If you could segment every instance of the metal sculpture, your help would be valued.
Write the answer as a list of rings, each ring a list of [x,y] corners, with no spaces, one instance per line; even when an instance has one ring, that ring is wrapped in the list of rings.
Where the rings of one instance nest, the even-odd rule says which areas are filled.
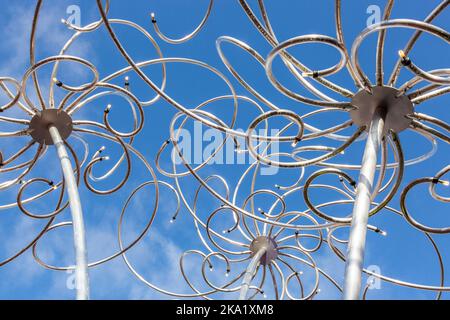
[[[23,184],[16,204],[24,213],[23,203],[37,200],[40,196],[21,201],[22,190],[32,183],[42,180],[52,185],[48,192],[61,188],[61,199],[66,188],[73,216],[79,283],[84,283],[78,298],[87,298],[87,264],[84,245],[81,207],[76,187],[82,165],[72,151],[77,167],[73,169],[67,155],[67,138],[75,131],[93,134],[120,143],[124,154],[109,174],[125,159],[130,167],[130,151],[146,164],[152,179],[133,190],[123,209],[140,189],[149,184],[156,186],[156,198],[152,218],[143,233],[130,245],[124,245],[120,230],[118,238],[121,251],[99,264],[121,255],[128,268],[137,279],[154,290],[174,297],[211,299],[218,294],[239,293],[239,299],[251,299],[269,291],[277,299],[312,299],[319,294],[319,277],[323,277],[342,293],[344,299],[366,298],[368,286],[362,290],[362,273],[396,285],[436,292],[438,298],[450,288],[444,285],[442,256],[431,234],[450,233],[450,228],[435,228],[416,221],[406,204],[409,191],[421,184],[430,184],[430,195],[438,201],[449,202],[450,198],[437,193],[436,185],[449,186],[444,177],[450,170],[450,165],[438,171],[436,175],[415,180],[401,190],[405,167],[427,160],[436,152],[436,138],[448,144],[450,127],[445,121],[415,111],[418,104],[446,94],[450,91],[450,69],[422,70],[409,55],[423,32],[449,44],[450,32],[432,24],[433,20],[448,7],[450,0],[444,0],[422,21],[407,19],[390,19],[394,1],[388,0],[382,21],[369,26],[358,35],[349,51],[344,44],[340,0],[335,1],[336,38],[317,34],[300,35],[285,41],[278,41],[263,0],[257,2],[261,20],[245,0],[238,0],[249,20],[272,48],[266,57],[241,40],[227,36],[219,37],[216,42],[218,54],[231,75],[254,97],[238,95],[226,75],[207,63],[193,59],[163,56],[156,41],[144,28],[130,21],[108,18],[109,2],[96,1],[101,19],[84,27],[78,27],[65,22],[75,33],[58,55],[37,62],[33,59],[34,31],[42,1],[38,0],[31,38],[30,68],[21,82],[8,78],[0,78],[0,86],[12,100],[0,110],[20,107],[31,119],[0,117],[0,121],[26,125],[22,131],[1,133],[0,138],[28,134],[33,141],[16,154],[3,161],[1,171],[28,168],[15,179],[1,184],[2,189],[12,186],[26,176],[48,145],[56,145],[64,174],[62,181],[56,184],[45,179],[31,180]],[[134,267],[126,252],[148,231],[158,206],[158,185],[166,187],[175,195],[177,206],[172,223],[183,206],[192,216],[197,234],[206,251],[189,250],[180,257],[181,275],[193,292],[189,293],[174,292],[151,283]],[[364,269],[364,256],[367,231],[386,236],[386,232],[369,223],[369,219],[384,209],[402,217],[413,227],[424,233],[436,251],[441,273],[441,285],[433,286],[403,281]],[[184,105],[165,92],[165,65],[173,63],[190,64],[206,70],[223,80],[231,92],[207,100],[193,108]],[[150,165],[131,144],[144,125],[144,107],[155,103],[161,98],[178,110],[169,127],[170,137],[163,143],[156,156],[156,168],[163,177],[173,180],[174,185],[156,177]],[[94,65],[83,59],[64,54],[67,48],[83,33],[96,31],[100,26],[106,29],[112,42],[129,66],[100,80]],[[297,102],[319,108],[308,113],[280,108],[250,85],[228,59],[222,47],[226,43],[243,50],[263,67],[269,81],[279,92]],[[89,95],[97,88],[103,88],[120,95],[130,102],[135,123],[133,132],[119,132],[110,125],[108,118],[110,106],[104,112],[103,123],[71,120],[72,113],[103,94]],[[191,120],[222,133],[223,138],[218,148],[199,164],[194,165],[187,160],[180,145],[180,134]],[[237,154],[250,154],[252,161],[233,188],[220,174],[202,176],[202,171],[230,141]],[[341,58],[335,66],[320,70],[311,69],[287,51],[291,48],[310,43],[327,45],[337,50]],[[128,25],[146,36],[158,52],[159,58],[137,63],[114,31],[114,24]],[[388,80],[384,76],[384,51],[386,31],[393,29],[415,29],[414,34],[399,54],[398,60]],[[58,63],[72,61],[88,67],[94,74],[92,82],[78,87],[69,86],[57,79]],[[411,130],[431,142],[432,151],[412,159],[405,159],[399,133],[405,130]],[[359,49],[366,38],[373,33],[379,34],[376,52],[375,83],[371,82],[359,62]],[[326,248],[345,263],[345,279],[343,284],[318,266],[312,254]],[[135,73],[157,95],[150,101],[140,101],[130,90],[128,77],[124,88],[111,84],[111,80],[129,72]],[[299,175],[295,183],[287,185],[276,177],[273,189],[257,188],[262,166],[290,170]],[[176,39],[165,35],[152,12],[150,21],[160,40],[175,45],[180,45],[192,39],[203,30],[215,6],[211,0],[201,21],[187,36]],[[306,96],[283,85],[272,70],[275,59],[280,59],[289,72],[313,97]],[[44,102],[36,75],[39,68],[50,63],[55,63],[48,105]],[[348,120],[328,128],[318,128],[307,122],[310,118],[334,113],[347,113]],[[251,104],[260,115],[253,118],[246,131],[237,130],[236,126],[241,102]],[[199,288],[185,269],[185,260],[191,256],[199,256],[203,261],[200,267],[205,287]],[[205,109],[218,100],[231,102],[231,120],[226,121]],[[343,163],[333,160],[345,153],[351,152],[355,142],[365,140],[364,153],[353,154],[354,158],[362,158],[361,164]],[[219,284],[209,278],[205,268],[213,268],[216,259],[226,267],[226,282]],[[10,169],[5,168],[34,144],[41,145],[33,160]],[[348,71],[356,86],[353,91],[326,78],[344,70]],[[311,196],[313,190],[332,191],[345,198],[316,204]],[[199,196],[202,191],[219,203],[218,207],[201,217]],[[150,65],[162,65],[163,83],[158,86],[142,68]],[[94,164],[105,159],[99,156],[100,150],[85,167],[85,183],[92,192],[103,193],[90,186],[89,179]],[[192,203],[181,182],[186,177],[194,177],[198,184]],[[31,76],[41,103],[38,109],[27,96],[26,85]],[[331,214],[326,209],[352,204],[352,214],[341,216]],[[69,92],[59,105],[55,105],[53,93],[54,85]],[[287,122],[274,134],[269,134],[270,122],[277,119]],[[402,67],[412,75],[403,85],[396,85]],[[303,195],[305,210],[289,204],[289,199]],[[160,162],[167,152],[172,162],[172,170],[164,169]],[[310,290],[304,290],[305,278],[302,268],[310,269]],[[271,145],[290,143],[290,149],[271,152]],[[217,230],[213,225],[215,221],[233,222],[223,230]],[[336,100],[318,88],[325,88],[342,96],[342,100]],[[337,237],[336,233],[345,228],[351,228],[348,238]],[[400,193],[400,210],[395,209],[392,199]],[[86,125],[105,130],[107,134],[82,128]],[[15,95],[6,85],[6,81],[14,84],[18,90]],[[51,218],[64,208],[59,202],[57,210],[45,217]],[[305,239],[317,241],[310,249],[303,243]],[[299,294],[293,294],[291,287],[295,280]],[[105,192],[115,192],[125,183],[126,177],[120,185]],[[271,289],[263,289],[268,285],[267,272],[270,276]],[[360,171],[356,180],[349,171]],[[334,142],[329,145],[322,144],[324,138]],[[237,269],[236,276],[229,277],[230,273]],[[262,134],[255,134],[262,125]],[[247,179],[249,190],[243,188]],[[320,154],[309,158],[308,153]],[[347,246],[347,252],[343,253],[342,246]],[[55,227],[49,222],[47,230]],[[39,237],[22,252],[36,243]],[[73,102],[68,101],[79,93]],[[283,135],[294,130],[295,134]],[[353,129],[351,134],[342,134]]]

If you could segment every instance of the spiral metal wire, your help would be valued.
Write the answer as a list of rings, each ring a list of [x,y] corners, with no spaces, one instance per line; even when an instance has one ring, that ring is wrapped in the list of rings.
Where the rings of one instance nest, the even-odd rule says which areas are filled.
[[[410,56],[418,39],[425,33],[450,44],[450,32],[432,24],[433,20],[448,8],[450,1],[444,0],[422,21],[407,19],[389,19],[395,1],[387,1],[382,21],[370,26],[359,34],[349,50],[344,43],[340,0],[334,1],[336,37],[316,34],[302,35],[280,42],[273,28],[263,0],[257,0],[258,15],[245,0],[238,1],[249,20],[271,48],[266,58],[244,41],[228,36],[219,37],[216,42],[218,55],[230,73],[248,92],[250,96],[238,95],[227,75],[205,62],[187,58],[163,56],[157,40],[143,27],[131,21],[108,18],[110,1],[96,0],[101,19],[82,27],[63,22],[75,32],[57,55],[35,61],[34,41],[42,0],[38,0],[32,27],[30,46],[30,67],[21,80],[8,77],[0,77],[0,87],[11,100],[0,108],[2,112],[16,109],[24,115],[20,117],[0,116],[0,121],[17,126],[17,130],[0,132],[0,140],[32,135],[29,128],[32,117],[48,109],[56,109],[73,116],[82,111],[86,105],[108,95],[119,95],[129,104],[133,130],[125,132],[113,127],[110,117],[112,106],[107,106],[100,121],[88,120],[73,120],[73,135],[86,146],[85,154],[77,154],[68,141],[64,141],[75,164],[74,174],[92,193],[104,195],[122,191],[130,175],[133,156],[147,168],[150,178],[131,191],[123,207],[119,222],[118,239],[120,250],[109,256],[89,263],[89,268],[122,257],[131,273],[146,286],[170,297],[212,299],[219,294],[234,298],[241,291],[241,298],[253,299],[265,294],[275,299],[314,299],[320,292],[319,286],[324,282],[342,292],[342,278],[328,272],[316,262],[320,252],[328,252],[345,264],[346,259],[345,248],[349,241],[346,232],[352,223],[352,217],[347,211],[355,202],[357,181],[354,173],[362,169],[358,163],[343,163],[337,160],[343,153],[352,153],[355,142],[365,139],[368,126],[356,127],[351,119],[328,128],[318,128],[307,121],[311,118],[340,113],[350,113],[356,108],[351,101],[358,92],[365,91],[372,95],[375,86],[393,87],[415,105],[447,94],[450,90],[450,69],[423,70]],[[437,169],[435,175],[410,181],[403,188],[405,167],[424,162],[437,152],[437,140],[450,144],[450,126],[445,120],[415,111],[407,116],[410,122],[409,130],[430,142],[431,150],[414,158],[405,158],[404,147],[397,132],[389,130],[381,142],[377,176],[371,195],[370,218],[384,211],[401,217],[412,227],[423,233],[435,252],[440,273],[440,285],[433,285],[411,282],[363,269],[366,276],[398,286],[435,292],[437,299],[450,288],[444,284],[444,261],[433,235],[450,233],[450,227],[432,227],[415,219],[414,208],[408,204],[409,194],[420,185],[428,185],[431,198],[447,204],[450,198],[441,194],[441,187],[447,187],[450,165]],[[127,252],[141,241],[150,229],[158,208],[160,187],[172,191],[176,200],[175,222],[182,207],[190,214],[203,250],[195,249],[185,251],[179,259],[180,273],[192,292],[176,292],[152,283],[136,267]],[[49,147],[30,139],[20,150],[5,158],[0,151],[0,173],[14,173],[16,177],[0,182],[0,191],[20,186],[15,203],[0,203],[0,209],[17,208],[31,219],[43,219],[48,222],[35,238],[11,256],[0,262],[0,266],[9,263],[30,249],[37,262],[48,269],[65,270],[72,268],[52,265],[39,257],[37,247],[40,240],[50,231],[70,225],[71,221],[54,223],[56,217],[66,209],[64,178],[54,182],[44,177],[26,180]],[[166,66],[173,63],[193,65],[202,68],[221,79],[229,89],[229,94],[214,97],[194,107],[185,106],[166,92]],[[226,56],[223,49],[225,43],[243,50],[259,63],[273,87],[285,96],[299,103],[318,107],[309,113],[282,109],[250,85]],[[128,66],[102,78],[93,63],[79,57],[67,55],[66,51],[85,33],[95,32],[103,27]],[[155,157],[155,168],[132,144],[144,126],[145,108],[154,105],[161,98],[177,110],[169,126],[169,138],[163,142]],[[193,120],[222,134],[219,148],[199,164],[194,165],[186,158],[180,145],[180,136]],[[125,244],[122,223],[128,206],[138,192],[148,185],[154,186],[155,194],[147,225],[132,242]],[[252,160],[234,186],[219,174],[207,174],[204,169],[229,142],[233,145],[237,154],[248,154]],[[341,59],[334,66],[320,70],[311,69],[290,53],[287,49],[307,43],[327,45],[338,51]],[[117,25],[124,25],[139,32],[147,38],[158,54],[157,58],[137,63],[114,31]],[[398,28],[416,31],[403,49],[399,51],[398,60],[386,83],[384,76],[384,51],[386,32]],[[103,147],[89,159],[88,143],[84,140],[83,135],[95,136],[116,144],[121,148],[121,156],[103,176],[94,176],[94,167],[106,159]],[[191,40],[203,30],[214,9],[214,1],[210,0],[202,19],[192,32],[182,38],[171,38],[163,32],[165,21],[158,21],[154,13],[149,21],[160,40],[176,46]],[[376,83],[372,84],[359,62],[359,49],[369,35],[378,33],[376,52]],[[92,81],[78,86],[66,84],[59,72],[60,64],[71,62],[84,66],[92,72]],[[131,91],[128,76],[123,87],[113,84],[113,80],[133,71],[156,95],[150,100],[142,101]],[[283,85],[274,73],[272,65],[279,58],[289,73],[312,95],[306,96]],[[286,170],[295,175],[295,183],[290,183],[281,176],[272,176],[273,188],[258,187],[263,166]],[[53,192],[58,194],[59,201],[53,211],[45,213],[32,212],[28,208]],[[240,103],[250,103],[258,113],[244,131],[236,129],[239,115],[247,109],[237,109]],[[217,100],[232,103],[231,119],[225,120],[205,109]],[[48,97],[44,97],[38,78],[38,71],[45,65],[53,65]],[[197,266],[204,282],[199,286],[186,268],[186,260],[194,255],[203,262]],[[347,69],[357,88],[346,88],[326,78]],[[93,183],[109,179],[123,164],[126,168],[123,177],[107,189],[99,189]],[[142,69],[153,64],[161,67],[162,79],[159,85]],[[217,265],[225,269],[225,276],[220,283],[210,277],[207,268],[214,269]],[[341,199],[319,203],[313,193],[340,195]],[[48,184],[46,191],[25,197],[32,184]],[[218,207],[205,213],[201,195],[211,198]],[[285,121],[276,134],[268,135],[270,124],[277,119]],[[401,68],[409,72],[411,79],[397,86]],[[29,82],[33,84],[39,104],[34,103],[26,90]],[[189,178],[195,179],[197,187],[192,198],[192,183],[189,191],[182,181]],[[386,232],[369,223],[367,231],[386,237]],[[29,160],[21,160],[22,156],[37,145],[35,155]],[[272,153],[271,145],[288,143],[289,147]],[[162,161],[168,153],[172,169],[164,168]],[[59,103],[54,97],[57,90],[65,94]],[[341,99],[334,99],[322,89],[339,94]],[[306,209],[293,204],[300,196]],[[368,284],[362,292],[362,299],[368,296]],[[353,158],[359,160],[363,154],[358,151]],[[263,134],[255,134],[264,125]],[[399,206],[393,199],[399,194]]]

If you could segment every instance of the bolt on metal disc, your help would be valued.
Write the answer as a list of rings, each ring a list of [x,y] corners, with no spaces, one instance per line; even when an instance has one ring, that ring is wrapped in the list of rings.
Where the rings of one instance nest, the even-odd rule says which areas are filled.
[[[65,140],[71,135],[73,128],[72,120],[70,116],[65,111],[56,109],[46,109],[37,114],[33,117],[30,123],[29,128],[30,135],[38,144],[52,145],[54,144],[48,129],[51,125],[57,128],[63,140]]]
[[[383,107],[386,112],[385,124],[384,127],[385,133],[391,130],[398,133],[408,128],[412,122],[412,119],[406,117],[414,112],[413,103],[404,95],[400,95],[398,90],[392,87],[380,86],[373,86],[371,94],[364,90],[359,91],[353,98],[351,103],[351,105],[358,108],[349,112],[354,123],[359,126],[367,126],[368,129],[372,120],[375,110],[379,107]]]
[[[276,242],[271,238],[264,236],[259,236],[253,240],[250,246],[251,256],[253,256],[261,249],[265,247],[266,249],[266,253],[261,257],[260,262],[263,265],[269,265],[272,261],[276,259],[278,255],[278,251]]]

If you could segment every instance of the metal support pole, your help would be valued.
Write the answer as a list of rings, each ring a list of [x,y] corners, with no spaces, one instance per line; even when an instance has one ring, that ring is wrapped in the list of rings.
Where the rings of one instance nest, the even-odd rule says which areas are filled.
[[[356,195],[353,211],[353,215],[348,246],[345,271],[343,298],[346,300],[357,300],[360,298],[361,282],[365,248],[367,227],[374,179],[376,168],[378,153],[384,132],[384,124],[386,113],[385,107],[381,106],[376,109],[373,116],[369,131],[365,149],[362,161],[362,165],[357,186]]]
[[[240,292],[239,300],[245,300],[247,299],[247,295],[251,282],[252,279],[255,273],[259,263],[262,257],[266,252],[267,251],[267,247],[261,247],[252,258],[252,259],[245,272]]]
[[[77,183],[75,178],[71,161],[67,153],[64,142],[58,130],[55,126],[50,126],[49,131],[57,151],[61,164],[66,185],[72,217],[75,253],[76,257],[76,265],[75,269],[77,300],[89,300],[89,289],[88,266],[85,233],[81,203],[78,191]]]

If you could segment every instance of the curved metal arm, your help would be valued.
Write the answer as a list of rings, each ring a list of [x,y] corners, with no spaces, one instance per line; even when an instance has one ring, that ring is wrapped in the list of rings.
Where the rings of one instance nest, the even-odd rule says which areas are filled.
[[[76,265],[75,272],[76,280],[77,300],[89,300],[89,288],[88,267],[85,234],[82,209],[76,181],[75,177],[74,177],[72,165],[63,141],[57,128],[53,126],[49,126],[49,131],[54,143],[61,163],[69,200],[73,223],[74,241],[76,260]]]

